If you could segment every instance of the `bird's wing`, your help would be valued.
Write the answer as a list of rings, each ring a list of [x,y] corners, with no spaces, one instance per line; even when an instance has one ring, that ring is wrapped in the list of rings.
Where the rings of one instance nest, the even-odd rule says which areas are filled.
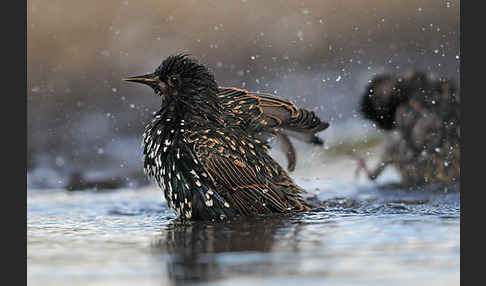
[[[316,133],[326,129],[329,125],[327,122],[321,121],[319,117],[312,111],[302,108],[298,108],[290,101],[282,97],[261,93],[252,93],[241,89],[220,87],[218,95],[222,101],[224,106],[233,114],[236,120],[247,124],[247,128],[257,132],[264,131],[268,131],[274,128],[282,128],[290,131],[308,135],[306,139],[299,138],[309,142],[316,143],[316,139],[311,137]]]
[[[200,136],[194,136],[194,152],[218,190],[220,195],[226,199],[232,207],[239,210],[241,214],[262,213],[268,213],[272,211],[282,212],[290,210],[299,210],[306,209],[305,203],[300,199],[299,194],[305,191],[296,186],[275,161],[265,152],[263,143],[259,140],[251,137],[246,137],[242,140],[232,134],[227,136],[224,132],[211,134],[211,132],[204,137]]]

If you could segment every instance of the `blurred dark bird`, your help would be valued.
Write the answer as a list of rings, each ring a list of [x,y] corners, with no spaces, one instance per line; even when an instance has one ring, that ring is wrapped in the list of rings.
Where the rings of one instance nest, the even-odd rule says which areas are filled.
[[[450,80],[440,79],[422,72],[415,71],[397,75],[380,75],[374,78],[368,86],[362,96],[361,111],[365,117],[376,123],[377,127],[383,130],[391,131],[381,161],[375,169],[369,171],[363,159],[359,159],[359,165],[358,170],[364,169],[371,180],[375,180],[388,165],[394,165],[402,176],[402,185],[408,187],[439,183],[453,183],[460,180],[460,90]]]
[[[286,173],[267,153],[268,146],[266,142],[253,135],[256,131],[270,132],[261,126],[269,125],[272,129],[285,126],[293,127],[298,125],[293,116],[281,120],[280,124],[262,123],[270,112],[265,115],[261,105],[255,108],[262,118],[257,122],[251,117],[256,114],[233,112],[229,109],[253,111],[249,105],[229,103],[221,98],[221,94],[213,75],[206,67],[187,55],[177,55],[166,58],[154,73],[123,79],[127,81],[143,83],[151,87],[162,99],[162,106],[150,123],[146,126],[144,134],[144,170],[149,176],[154,178],[163,190],[169,206],[183,219],[222,219],[240,215],[252,215],[278,212],[282,213],[309,210],[310,206],[301,195],[306,192],[294,183]],[[302,124],[312,129],[316,122],[310,124],[304,115]]]

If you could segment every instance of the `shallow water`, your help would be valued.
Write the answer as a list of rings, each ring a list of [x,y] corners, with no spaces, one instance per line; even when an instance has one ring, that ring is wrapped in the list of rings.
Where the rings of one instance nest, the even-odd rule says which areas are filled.
[[[109,192],[98,191],[70,192],[62,190],[27,190],[28,284],[34,285],[164,285],[194,283],[205,285],[251,285],[262,282],[266,285],[293,285],[300,283],[311,285],[459,285],[460,209],[460,193],[414,192],[380,190],[375,185],[337,182],[327,179],[297,179],[298,183],[309,190],[322,207],[294,216],[275,216],[240,219],[225,223],[205,222],[179,223],[168,209],[160,191],[152,187],[137,190],[125,189]]]

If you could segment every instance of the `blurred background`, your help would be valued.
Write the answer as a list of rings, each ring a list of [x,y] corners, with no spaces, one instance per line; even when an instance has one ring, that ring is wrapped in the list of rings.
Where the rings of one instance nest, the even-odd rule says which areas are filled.
[[[187,0],[171,1],[137,0],[104,1],[28,0],[27,58],[28,64],[27,106],[28,110],[27,148],[28,188],[64,188],[83,177],[85,181],[100,182],[109,185],[137,187],[148,183],[142,172],[141,151],[141,137],[145,125],[160,106],[160,101],[149,88],[121,82],[122,77],[152,72],[167,55],[183,51],[188,52],[210,67],[220,86],[230,86],[275,94],[289,98],[299,105],[313,110],[324,120],[330,122],[331,127],[319,135],[326,141],[326,148],[343,143],[342,138],[360,138],[374,132],[373,126],[361,118],[357,106],[366,85],[373,76],[385,72],[403,72],[416,68],[458,81],[460,68],[459,1],[399,0],[336,1],[205,1]],[[313,160],[311,156],[300,156],[299,161]]]

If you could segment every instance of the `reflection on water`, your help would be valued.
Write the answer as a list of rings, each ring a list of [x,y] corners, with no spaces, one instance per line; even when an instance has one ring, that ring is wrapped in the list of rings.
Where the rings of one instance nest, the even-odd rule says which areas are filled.
[[[108,192],[70,192],[62,190],[27,190],[27,255],[29,285],[251,285],[264,283],[268,285],[391,285],[459,285],[460,207],[460,196],[459,192],[407,191],[380,190],[372,185],[359,187],[317,180],[309,181],[300,180],[300,184],[312,191],[321,207],[295,216],[272,216],[252,218],[240,218],[227,222],[195,222],[183,223],[177,220],[161,198],[161,192],[153,188],[137,190],[125,189]],[[334,191],[314,188],[331,184]]]
[[[288,251],[298,253],[297,241],[295,237],[299,228],[292,224],[287,216],[270,216],[272,217],[249,218],[242,218],[227,222],[199,222],[183,223],[176,221],[169,224],[152,246],[156,252],[167,253],[171,256],[167,265],[169,277],[176,282],[195,281],[206,281],[219,280],[231,276],[248,274],[259,275],[267,275],[284,270],[278,268],[276,261],[267,258],[268,254],[272,253],[277,242],[284,237],[292,242]]]

